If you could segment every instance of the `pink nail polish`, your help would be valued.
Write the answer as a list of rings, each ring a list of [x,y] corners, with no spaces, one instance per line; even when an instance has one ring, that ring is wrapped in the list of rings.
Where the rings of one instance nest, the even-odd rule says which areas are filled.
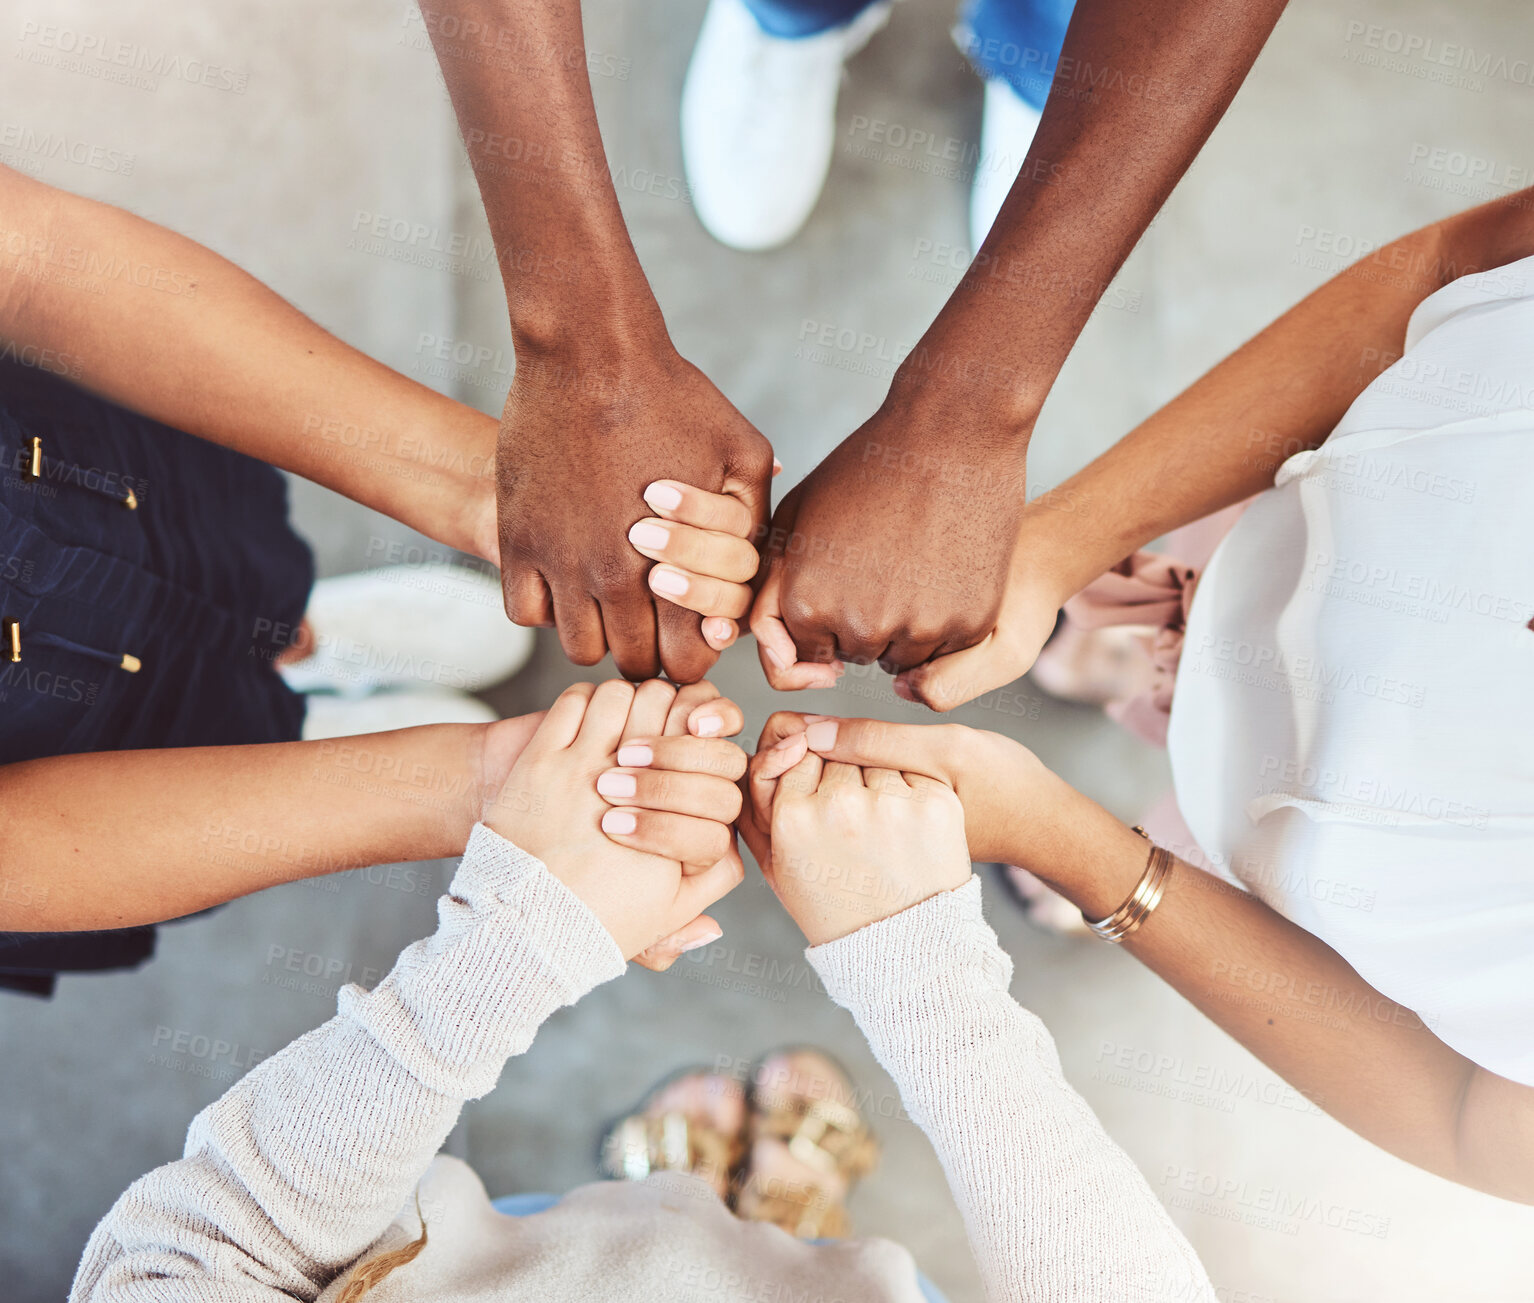
[[[667,596],[681,596],[686,594],[690,585],[685,575],[678,571],[658,566],[650,572],[649,583],[652,590]]]
[[[649,520],[645,520],[633,524],[628,533],[628,539],[635,547],[655,551],[663,551],[669,543],[671,533],[665,527]]]
[[[643,495],[646,502],[658,510],[674,510],[682,503],[682,492],[673,485],[663,482],[656,482],[646,487]]]
[[[619,765],[628,768],[641,768],[649,766],[653,761],[653,749],[647,744],[626,744],[618,750],[616,758]]]
[[[723,726],[723,721],[719,716],[710,715],[701,717],[694,721],[694,727],[697,737],[713,737],[721,733]]]
[[[596,784],[597,792],[605,797],[618,798],[631,798],[637,793],[637,782],[634,776],[613,771],[608,771],[598,776]]]
[[[720,939],[723,935],[720,929],[690,941],[683,945],[681,949],[683,953],[700,948]]]
[[[606,833],[618,835],[625,835],[632,834],[637,826],[637,821],[633,813],[621,810],[610,810],[603,817],[601,823],[602,830]]]

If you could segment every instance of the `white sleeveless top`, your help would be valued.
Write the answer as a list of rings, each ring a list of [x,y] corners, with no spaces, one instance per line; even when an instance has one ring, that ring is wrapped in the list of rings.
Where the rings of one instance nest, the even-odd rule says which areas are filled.
[[[1374,988],[1420,1014],[1442,1040],[1487,1070],[1534,1085],[1534,264],[1534,257],[1458,280],[1428,297],[1410,317],[1404,355],[1361,394],[1322,447],[1290,458],[1217,549],[1196,590],[1174,692],[1168,743],[1180,810],[1212,864],[1339,952]],[[1328,994],[1288,988],[1291,995],[1324,1007]]]

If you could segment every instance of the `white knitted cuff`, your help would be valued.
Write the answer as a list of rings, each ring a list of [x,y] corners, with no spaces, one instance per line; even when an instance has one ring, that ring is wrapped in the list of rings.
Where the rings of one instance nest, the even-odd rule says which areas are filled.
[[[995,933],[984,920],[980,880],[974,874],[963,886],[941,893],[839,939],[806,950],[806,958],[821,977],[831,999],[860,1017],[880,1004],[929,988],[934,981],[945,986],[957,981],[1005,992],[1011,981],[1012,962],[999,947]]]

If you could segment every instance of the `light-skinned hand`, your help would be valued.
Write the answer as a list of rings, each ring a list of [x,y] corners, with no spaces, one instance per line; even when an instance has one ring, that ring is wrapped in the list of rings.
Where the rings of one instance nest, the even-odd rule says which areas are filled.
[[[780,728],[765,733],[748,775],[749,810],[743,815],[741,828],[769,883],[812,946],[827,943],[898,913],[938,893],[964,885],[972,867],[964,835],[964,812],[953,789],[932,778],[900,769],[827,762],[808,748],[803,733],[785,733],[779,714]],[[772,732],[784,734],[769,745]]]
[[[744,871],[728,823],[740,803],[711,786],[731,786],[726,751],[737,752],[736,771],[743,767],[744,755],[721,735],[740,728],[739,710],[705,683],[681,690],[657,679],[637,686],[616,679],[599,685],[575,684],[559,696],[512,765],[504,783],[486,805],[482,821],[541,861],[598,916],[626,957],[663,970],[685,949],[716,939],[722,931],[703,911],[739,883]],[[617,767],[619,748],[641,738],[669,765],[678,800],[668,802],[664,792],[647,788],[645,803],[617,810],[597,790],[598,778]],[[700,798],[683,744],[695,744],[708,783]],[[627,834],[603,831],[617,813],[631,814],[635,825]],[[701,720],[718,721],[719,736],[700,738],[689,733]]]
[[[1032,869],[1068,831],[1066,813],[1080,797],[1023,745],[1003,735],[955,724],[902,724],[870,719],[847,719],[776,711],[767,721],[758,744],[757,758],[770,754],[795,758],[808,752],[826,761],[888,769],[926,776],[953,790],[963,808],[966,840],[975,861],[1013,863]],[[742,820],[742,829],[750,846],[761,831]],[[758,763],[754,760],[749,774],[754,785],[758,780]],[[754,788],[751,809],[758,804]]]
[[[701,632],[709,647],[719,653],[737,641],[740,620],[750,608],[759,558],[752,536],[761,532],[745,502],[731,493],[716,494],[673,480],[661,480],[646,486],[643,498],[654,514],[639,521],[628,532],[628,541],[638,553],[656,562],[646,581],[656,598],[702,615]],[[781,472],[781,464],[773,460],[773,475]]]

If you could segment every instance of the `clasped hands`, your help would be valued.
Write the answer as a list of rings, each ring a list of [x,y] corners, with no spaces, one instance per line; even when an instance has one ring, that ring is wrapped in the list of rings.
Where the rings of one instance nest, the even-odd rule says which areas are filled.
[[[734,836],[740,831],[773,889],[813,946],[837,939],[966,882],[972,856],[1023,859],[1028,840],[1047,833],[1050,773],[1011,739],[959,726],[915,726],[779,712],[770,717],[753,757],[729,740],[744,724],[740,709],[705,682],[680,689],[664,681],[611,681],[570,686],[538,721],[527,718],[492,725],[486,741],[484,823],[537,858],[596,915],[627,958],[659,971],[723,934],[706,910],[741,881],[745,870]]]
[[[1001,441],[982,457],[958,416],[931,417],[918,400],[892,392],[883,407],[786,496],[769,523],[770,481],[777,468],[769,443],[697,369],[668,349],[645,348],[638,358],[588,368],[523,356],[503,414],[497,459],[499,553],[507,612],[518,625],[556,627],[565,653],[577,664],[594,665],[609,649],[622,676],[637,681],[663,674],[680,684],[700,681],[748,617],[768,682],[781,691],[832,685],[847,663],[876,663],[897,676],[896,692],[942,711],[1016,678],[1032,664],[1063,599],[1044,573],[1013,563],[1026,501],[1021,445]]]

